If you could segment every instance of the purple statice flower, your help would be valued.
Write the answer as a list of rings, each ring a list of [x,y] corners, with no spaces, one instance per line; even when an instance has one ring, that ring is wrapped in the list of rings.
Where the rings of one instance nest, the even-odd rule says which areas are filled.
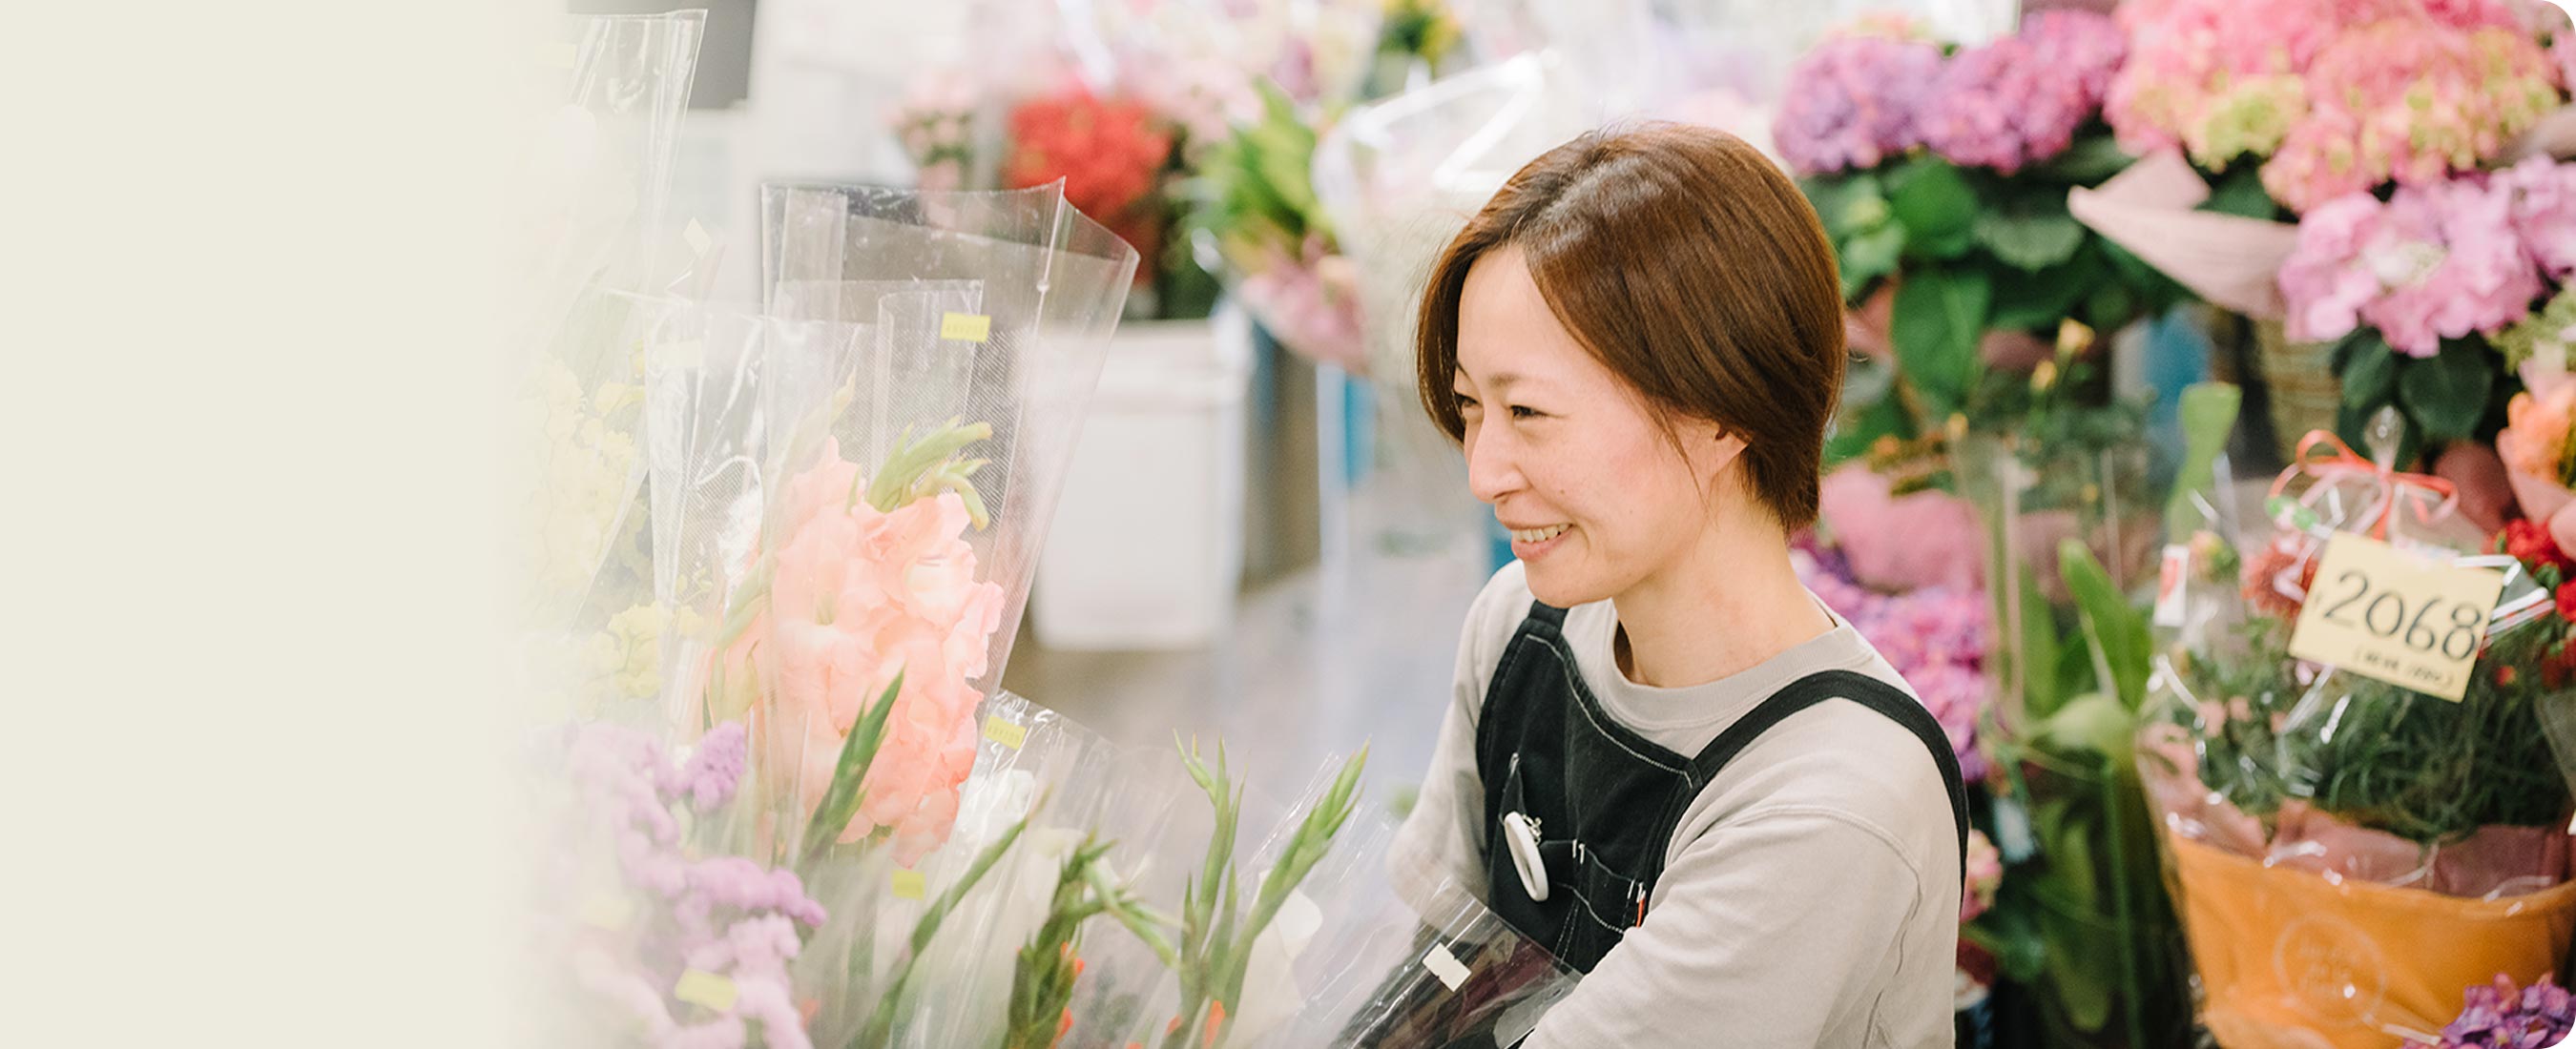
[[[741,723],[729,721],[717,726],[703,737],[686,763],[678,769],[664,772],[658,786],[665,799],[685,799],[696,811],[707,812],[722,807],[732,799],[747,764],[747,734]]]
[[[1954,54],[1925,93],[1917,119],[1925,144],[1945,159],[1964,166],[1987,167],[2007,175],[2062,152],[2072,144],[2076,132],[2099,113],[2111,79],[2124,55],[2124,39],[2109,18],[2088,12],[2050,11],[2033,15],[2021,33]]]
[[[2545,1049],[2560,1044],[2576,1026],[2576,1005],[2567,989],[2556,986],[2552,977],[2546,974],[2528,988],[2517,988],[2508,975],[2499,974],[2491,984],[2469,988],[2464,995],[2464,1010],[2442,1031],[2438,1042],[2409,1042],[2409,1049]]]
[[[1772,132],[1781,157],[1799,174],[1826,174],[1853,168],[1870,168],[1923,142],[1916,124],[1915,98],[1942,68],[1941,50],[1933,43],[1876,36],[1840,36],[1824,41],[1792,67],[1785,97]]]

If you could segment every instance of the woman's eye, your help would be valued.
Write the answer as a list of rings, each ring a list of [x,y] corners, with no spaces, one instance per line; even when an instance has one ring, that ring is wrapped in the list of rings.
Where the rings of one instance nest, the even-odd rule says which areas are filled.
[[[1462,412],[1473,410],[1480,407],[1476,399],[1464,394],[1453,394],[1457,408]]]
[[[1509,409],[1514,418],[1523,419],[1530,419],[1539,417],[1542,413],[1526,406],[1514,405]]]

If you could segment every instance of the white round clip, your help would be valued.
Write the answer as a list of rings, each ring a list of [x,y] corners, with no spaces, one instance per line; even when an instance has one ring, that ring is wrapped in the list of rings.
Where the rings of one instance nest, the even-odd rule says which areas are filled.
[[[1525,892],[1534,903],[1548,900],[1550,887],[1540,849],[1537,823],[1522,812],[1510,812],[1502,818],[1505,843]]]

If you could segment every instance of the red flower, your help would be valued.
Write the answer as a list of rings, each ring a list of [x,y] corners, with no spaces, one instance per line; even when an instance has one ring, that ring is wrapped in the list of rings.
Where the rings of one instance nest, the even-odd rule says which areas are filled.
[[[2559,548],[2545,526],[2526,519],[2508,522],[2502,533],[2504,551],[2535,569],[2544,566],[2557,566],[2563,573],[2576,568],[2576,561]]]
[[[2511,687],[2518,678],[2517,669],[2509,664],[2497,668],[2494,675],[2495,684],[2499,687]]]
[[[2576,622],[2576,580],[2560,585],[2555,594],[2557,610],[2562,617]]]

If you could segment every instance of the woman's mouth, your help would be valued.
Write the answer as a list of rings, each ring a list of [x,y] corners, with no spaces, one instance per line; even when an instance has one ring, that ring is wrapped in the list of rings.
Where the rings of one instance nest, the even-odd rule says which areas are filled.
[[[1525,560],[1535,557],[1553,548],[1571,528],[1571,524],[1559,524],[1531,529],[1510,529],[1514,556]]]

